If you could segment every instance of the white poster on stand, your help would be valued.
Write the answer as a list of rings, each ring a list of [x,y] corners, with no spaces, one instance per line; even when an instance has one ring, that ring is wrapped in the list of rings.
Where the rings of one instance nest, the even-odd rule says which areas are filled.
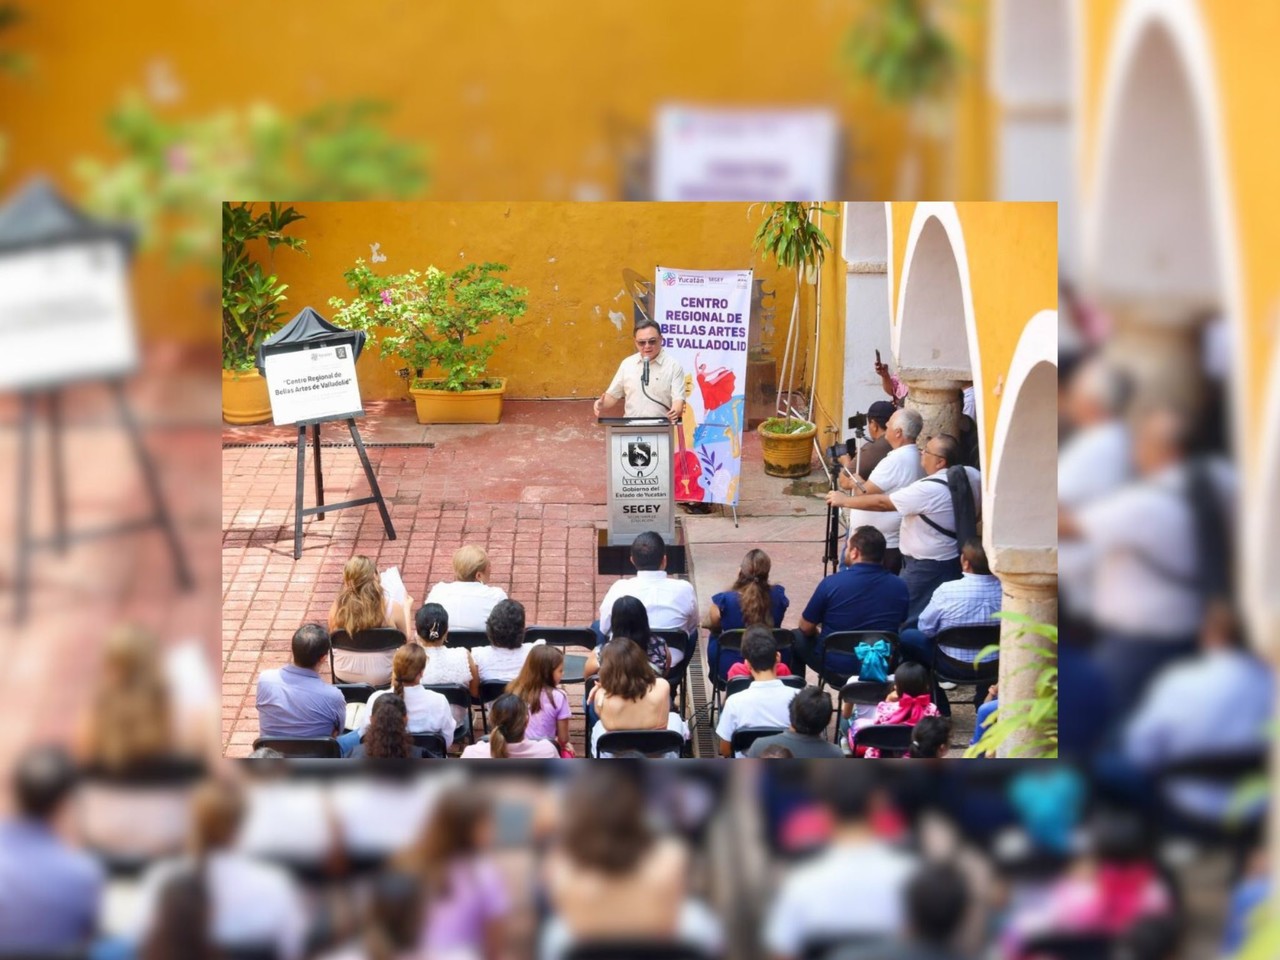
[[[739,498],[746,376],[753,277],[752,270],[712,271],[687,271],[659,266],[655,277],[654,312],[664,335],[664,350],[670,351],[686,373],[686,408],[682,424],[676,427],[675,476],[675,500],[736,505]]]
[[[264,366],[274,423],[278,425],[289,425],[312,420],[336,419],[363,415],[352,347],[348,345],[315,347],[291,352],[269,354],[265,357]]]

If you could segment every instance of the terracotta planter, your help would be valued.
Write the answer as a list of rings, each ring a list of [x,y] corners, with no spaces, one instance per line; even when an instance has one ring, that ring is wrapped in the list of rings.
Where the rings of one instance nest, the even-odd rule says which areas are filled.
[[[425,424],[464,423],[496,424],[500,421],[506,378],[490,378],[498,382],[498,387],[459,391],[451,391],[433,388],[425,385],[442,381],[420,381],[424,386],[411,386],[409,391],[415,402],[418,422]]]
[[[771,476],[793,478],[806,476],[811,472],[812,456],[812,441],[817,429],[815,424],[806,424],[805,429],[791,434],[782,434],[765,431],[763,423],[757,429],[762,445],[765,473]]]
[[[234,371],[223,368],[222,373],[222,415],[225,422],[237,425],[257,424],[269,422],[272,416],[267,385],[264,377],[255,369],[247,371]]]

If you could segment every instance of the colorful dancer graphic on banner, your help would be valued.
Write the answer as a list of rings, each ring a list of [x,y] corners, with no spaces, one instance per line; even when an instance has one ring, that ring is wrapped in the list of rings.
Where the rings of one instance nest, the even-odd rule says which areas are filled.
[[[753,277],[751,271],[691,271],[658,267],[654,291],[654,314],[663,332],[664,348],[673,354],[685,371],[686,405],[683,420],[677,427],[677,452],[675,458],[676,500],[736,505],[738,501],[745,402],[745,383]]]

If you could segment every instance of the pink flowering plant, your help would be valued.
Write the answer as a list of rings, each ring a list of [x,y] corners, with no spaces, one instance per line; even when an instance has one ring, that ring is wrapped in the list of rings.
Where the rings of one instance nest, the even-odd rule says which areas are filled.
[[[401,358],[411,376],[411,386],[461,391],[495,386],[486,376],[488,362],[506,335],[488,330],[495,323],[511,324],[527,310],[527,289],[508,284],[501,276],[509,267],[499,263],[469,264],[449,274],[435,267],[384,276],[373,271],[361,258],[343,276],[355,296],[349,301],[339,297],[329,298],[333,321],[343,327],[366,330],[380,346],[381,356]],[[426,378],[434,367],[435,377]]]

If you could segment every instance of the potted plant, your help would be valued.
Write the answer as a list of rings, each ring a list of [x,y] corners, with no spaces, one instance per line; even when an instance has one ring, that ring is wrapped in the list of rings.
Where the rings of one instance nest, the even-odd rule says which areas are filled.
[[[487,364],[505,335],[497,332],[478,340],[478,336],[495,321],[510,324],[525,313],[527,290],[507,283],[499,276],[509,268],[496,262],[471,263],[449,274],[431,265],[428,269],[380,277],[361,258],[343,277],[356,296],[349,302],[339,297],[330,298],[336,323],[349,328],[364,329],[379,343],[382,357],[397,357],[407,364],[409,387],[420,423],[498,423],[507,379],[487,376]],[[435,366],[438,376],[425,376]]]
[[[816,430],[816,424],[794,414],[790,401],[799,346],[799,327],[800,291],[807,272],[816,273],[832,243],[812,219],[814,212],[831,214],[814,203],[792,202],[764,203],[764,216],[753,241],[753,248],[776,261],[779,267],[795,271],[795,290],[782,367],[782,378],[775,405],[776,416],[764,420],[756,430],[761,438],[766,475],[783,477],[801,477],[809,475],[811,463],[811,446]],[[785,409],[782,400],[784,394],[788,397]]]
[[[271,418],[271,409],[265,380],[255,367],[257,350],[263,340],[280,327],[286,287],[270,269],[276,247],[281,245],[297,250],[304,249],[305,239],[283,235],[285,228],[304,217],[293,208],[272,202],[266,209],[255,211],[249,203],[223,203],[222,208],[222,276],[223,420],[233,424],[249,424],[265,422]],[[268,253],[268,268],[264,269],[249,250],[252,241],[265,241]]]

